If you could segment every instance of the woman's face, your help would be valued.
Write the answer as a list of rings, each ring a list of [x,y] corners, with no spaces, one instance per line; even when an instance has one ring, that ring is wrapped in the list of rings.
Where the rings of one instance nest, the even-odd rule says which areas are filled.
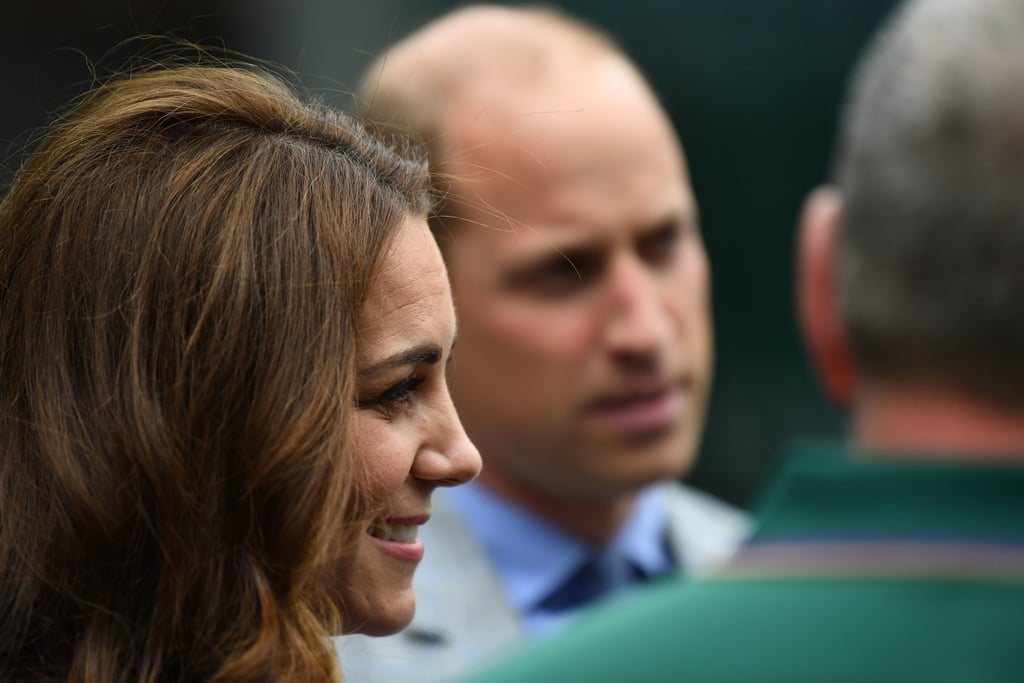
[[[417,538],[418,527],[430,518],[430,496],[436,487],[464,484],[477,475],[481,465],[479,454],[466,435],[452,405],[446,382],[446,366],[450,358],[456,330],[455,316],[446,270],[437,246],[424,220],[409,218],[398,235],[369,294],[363,316],[357,380],[358,404],[353,423],[357,464],[366,473],[365,492],[375,505],[375,519],[360,537],[353,562],[347,566],[341,579],[345,631],[380,635],[390,634],[404,627],[413,616],[416,603],[410,580],[425,548]]]

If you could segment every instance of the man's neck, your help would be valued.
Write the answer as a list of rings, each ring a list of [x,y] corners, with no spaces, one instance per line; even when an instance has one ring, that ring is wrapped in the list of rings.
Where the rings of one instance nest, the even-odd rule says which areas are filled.
[[[927,388],[882,387],[874,386],[865,390],[857,401],[853,439],[860,449],[875,452],[898,452],[901,456],[918,454],[937,459],[984,461],[1024,461],[1024,412],[997,407],[946,390]]]
[[[624,524],[633,510],[638,496],[637,492],[626,492],[613,497],[596,498],[570,497],[562,493],[549,492],[524,486],[492,470],[485,469],[476,481],[490,490],[539,516],[585,542],[598,546],[607,543]]]

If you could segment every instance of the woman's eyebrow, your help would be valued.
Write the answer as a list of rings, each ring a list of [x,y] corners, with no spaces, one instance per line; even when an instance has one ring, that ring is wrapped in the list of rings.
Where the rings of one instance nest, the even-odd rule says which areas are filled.
[[[434,365],[440,361],[442,354],[441,348],[436,345],[424,345],[408,349],[358,371],[359,376],[375,373],[379,371],[420,364]]]

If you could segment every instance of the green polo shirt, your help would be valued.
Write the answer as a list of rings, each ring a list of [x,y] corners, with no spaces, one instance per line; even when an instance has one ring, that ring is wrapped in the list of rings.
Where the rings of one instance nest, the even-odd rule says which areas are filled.
[[[757,532],[727,568],[711,579],[689,583],[676,579],[652,587],[634,598],[603,607],[572,631],[516,656],[473,679],[474,683],[600,681],[798,682],[1024,682],[1024,467],[938,463],[919,460],[853,458],[841,448],[819,444],[799,445],[764,497],[757,518]]]

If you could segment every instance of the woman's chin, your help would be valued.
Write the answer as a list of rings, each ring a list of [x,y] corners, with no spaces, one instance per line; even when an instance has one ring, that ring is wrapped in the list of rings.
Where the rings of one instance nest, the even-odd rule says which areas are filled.
[[[349,611],[343,620],[344,630],[343,635],[354,634],[361,634],[369,636],[386,636],[402,631],[411,621],[415,612],[415,596],[411,588],[394,595],[388,600],[383,599],[360,601],[360,607]]]
[[[412,613],[408,617],[400,620],[378,620],[372,623],[366,623],[355,632],[365,635],[377,637],[395,634],[405,628],[412,621]]]

